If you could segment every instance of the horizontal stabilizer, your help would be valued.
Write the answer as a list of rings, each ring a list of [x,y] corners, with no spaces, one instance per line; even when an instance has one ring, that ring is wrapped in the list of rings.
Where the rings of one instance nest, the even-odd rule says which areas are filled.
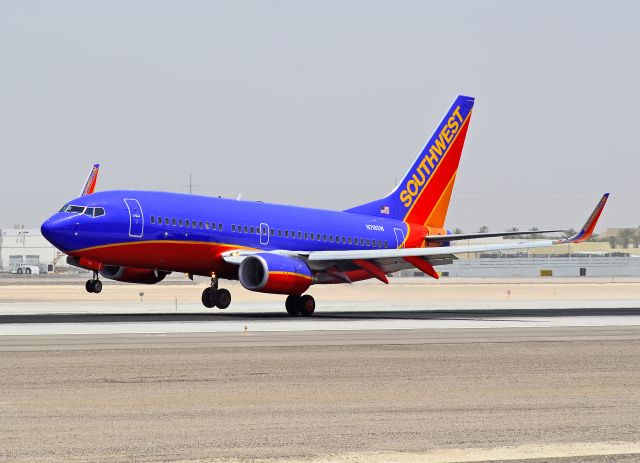
[[[534,231],[496,232],[461,234],[437,235],[424,237],[426,242],[446,242],[451,241],[473,239],[495,237],[531,235],[536,235],[550,233],[561,232],[565,230],[538,230]]]

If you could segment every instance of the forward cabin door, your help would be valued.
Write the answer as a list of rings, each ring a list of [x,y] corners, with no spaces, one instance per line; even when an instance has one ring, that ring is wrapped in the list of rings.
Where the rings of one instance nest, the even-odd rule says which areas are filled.
[[[124,200],[127,206],[129,214],[130,221],[129,232],[129,237],[142,237],[143,233],[144,223],[142,210],[140,204],[137,199],[126,198]]]
[[[264,223],[260,223],[260,244],[263,245],[268,245],[269,241],[269,228],[268,224]]]

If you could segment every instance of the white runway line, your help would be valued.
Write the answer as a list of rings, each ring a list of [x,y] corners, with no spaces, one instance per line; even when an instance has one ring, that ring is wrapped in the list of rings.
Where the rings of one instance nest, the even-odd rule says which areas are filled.
[[[0,325],[0,336],[33,335],[72,335],[95,334],[158,334],[181,333],[241,333],[246,325],[249,332],[283,331],[287,332],[310,331],[352,331],[385,330],[435,329],[488,328],[524,328],[624,326],[640,326],[640,316],[591,316],[587,317],[547,317],[525,318],[511,317],[507,319],[479,319],[419,320],[326,320],[309,319],[217,321],[135,322],[75,323],[21,323]]]

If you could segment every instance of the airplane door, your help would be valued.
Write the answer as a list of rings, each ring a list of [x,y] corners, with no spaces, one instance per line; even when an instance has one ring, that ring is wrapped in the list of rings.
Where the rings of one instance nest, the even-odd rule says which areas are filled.
[[[398,249],[403,247],[404,240],[405,238],[403,230],[399,228],[394,228],[394,231],[396,239],[397,244],[396,248],[398,248]]]
[[[144,224],[143,219],[143,215],[141,207],[139,202],[135,199],[126,198],[124,200],[128,208],[130,221],[129,234],[130,237],[142,237]]]
[[[260,223],[260,244],[263,245],[267,245],[269,242],[269,228],[268,224],[264,223]]]

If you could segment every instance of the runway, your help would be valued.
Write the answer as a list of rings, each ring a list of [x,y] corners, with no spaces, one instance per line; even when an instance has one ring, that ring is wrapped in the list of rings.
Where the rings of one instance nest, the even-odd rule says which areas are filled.
[[[244,301],[227,311],[203,311],[193,302],[173,311],[167,302],[134,302],[92,299],[86,306],[79,302],[0,302],[0,461],[56,461],[65,460],[134,461],[309,462],[493,462],[497,461],[548,462],[628,462],[640,460],[640,304],[630,297],[592,299],[581,305],[573,293],[560,303],[548,297],[540,303],[486,299],[475,305],[467,287],[467,301],[449,300],[434,309],[416,300],[393,302],[380,299],[373,304],[327,299],[312,318],[290,318],[281,310],[281,303]],[[406,289],[392,286],[390,300]],[[111,298],[125,298],[114,291]],[[546,286],[549,297],[556,291]]]
[[[239,335],[245,336],[236,345],[249,344],[260,337],[262,343],[267,338],[277,345],[289,345],[297,339],[303,344],[313,342],[328,343],[363,342],[356,339],[365,339],[369,342],[422,342],[431,342],[435,339],[448,339],[452,342],[466,342],[470,339],[503,339],[498,333],[508,333],[510,339],[528,340],[543,333],[556,339],[585,335],[591,338],[608,338],[622,332],[628,339],[640,325],[640,309],[628,308],[616,308],[586,309],[567,309],[516,310],[508,309],[443,311],[413,310],[335,311],[306,318],[292,318],[280,313],[228,313],[220,312],[213,314],[194,313],[94,314],[60,314],[0,315],[0,348],[5,345],[4,336],[41,335],[97,336],[97,343],[103,345],[101,339],[113,335],[173,335],[170,339],[196,339],[213,339],[212,334],[229,334],[225,337],[216,335],[219,342],[232,341]],[[486,333],[490,328],[494,334]],[[340,334],[346,331],[351,335]]]

